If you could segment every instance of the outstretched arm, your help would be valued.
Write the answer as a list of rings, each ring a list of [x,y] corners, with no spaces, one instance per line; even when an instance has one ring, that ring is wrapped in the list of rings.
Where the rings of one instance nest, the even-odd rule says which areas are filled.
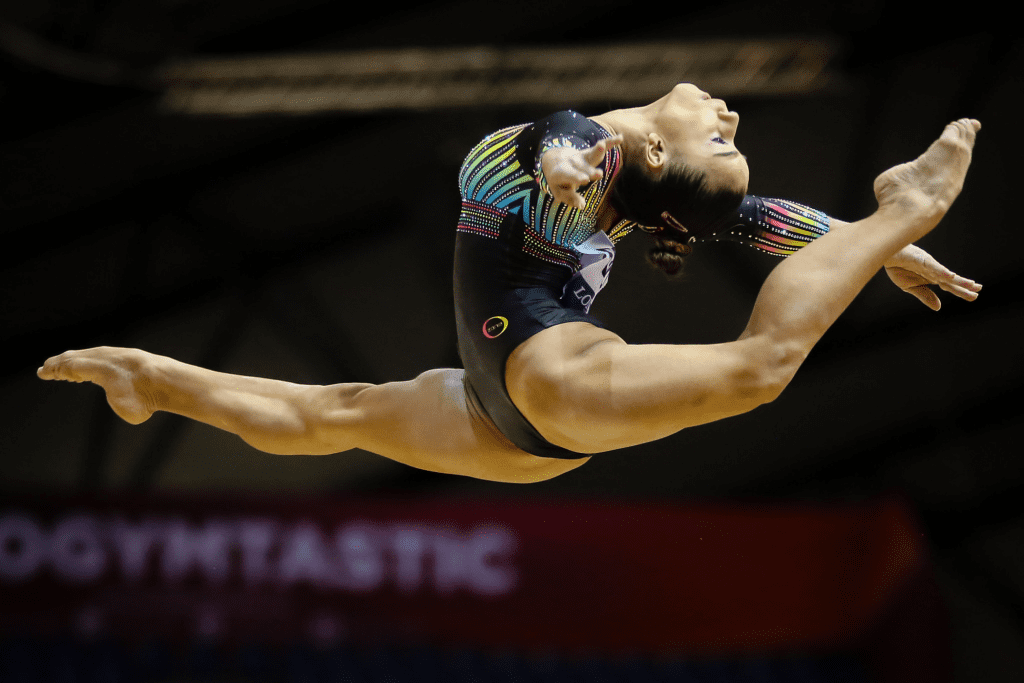
[[[793,201],[747,195],[730,219],[709,238],[714,241],[731,241],[743,243],[773,255],[786,257],[793,254],[801,248],[830,231],[834,220],[826,213]]]
[[[884,265],[885,271],[892,282],[903,291],[914,296],[930,309],[937,311],[941,309],[941,300],[932,287],[937,287],[962,299],[973,302],[978,297],[983,285],[970,279],[962,277],[940,263],[925,250],[912,244],[905,247],[888,259]],[[834,229],[839,229],[848,224],[832,218]]]
[[[787,200],[747,196],[733,218],[721,229],[717,231],[713,239],[740,242],[777,256],[789,256],[829,231],[843,230],[849,224],[810,207]],[[960,276],[941,264],[923,249],[911,244],[894,254],[884,265],[891,280],[902,290],[913,295],[932,310],[939,310],[941,302],[931,286],[936,286],[967,301],[974,301],[983,286],[971,280]]]

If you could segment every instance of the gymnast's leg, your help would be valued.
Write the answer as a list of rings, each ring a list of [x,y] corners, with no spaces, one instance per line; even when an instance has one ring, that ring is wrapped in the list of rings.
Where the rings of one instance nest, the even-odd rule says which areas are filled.
[[[580,466],[585,460],[557,460],[530,455],[513,446],[467,398],[461,370],[431,370],[408,382],[314,386],[215,372],[136,349],[104,347],[66,352],[47,360],[38,373],[41,378],[94,383],[103,387],[113,411],[131,424],[139,424],[159,410],[178,414],[236,434],[255,448],[269,453],[321,455],[359,448],[420,469],[513,483],[527,483],[548,479]]]
[[[553,443],[580,453],[602,452],[659,439],[687,427],[746,412],[777,397],[819,339],[890,256],[934,229],[962,188],[979,123],[965,119],[949,125],[921,157],[883,173],[874,183],[880,209],[872,216],[828,233],[785,260],[772,271],[760,291],[747,327],[736,342],[708,345],[629,345],[613,333],[579,322],[550,328],[528,340],[513,353],[507,365],[506,380],[512,400],[543,436]]]

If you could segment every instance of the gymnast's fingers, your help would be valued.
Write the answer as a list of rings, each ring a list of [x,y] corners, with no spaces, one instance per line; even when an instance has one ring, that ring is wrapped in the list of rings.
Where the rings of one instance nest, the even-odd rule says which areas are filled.
[[[941,301],[935,292],[931,290],[928,285],[917,285],[903,290],[911,294],[933,311],[938,311],[941,307]]]
[[[561,170],[562,172],[562,184],[566,186],[573,185],[577,187],[584,185],[595,179],[593,175],[594,170],[599,170],[576,164],[572,164]]]
[[[976,283],[971,287],[966,287],[947,281],[937,283],[941,289],[962,299],[969,301],[973,301],[977,299],[982,286]]]
[[[921,275],[928,281],[939,286],[944,290],[966,300],[974,300],[982,289],[982,285],[968,278],[962,277],[943,265],[922,249],[912,245],[904,250],[912,258],[911,263],[905,264],[904,268],[915,263],[912,269]]]
[[[970,279],[961,276],[948,269],[926,253],[922,252],[923,256],[922,260],[923,274],[933,284],[937,285],[943,290],[965,300],[972,301],[978,298],[982,285]]]
[[[585,201],[582,196],[578,194],[573,186],[569,185],[561,185],[552,188],[552,195],[556,201],[567,205],[574,208],[581,209],[585,208]]]
[[[584,153],[585,160],[592,166],[598,166],[603,160],[607,151],[611,147],[618,146],[623,140],[623,136],[620,134],[611,138],[603,139],[598,142]]]

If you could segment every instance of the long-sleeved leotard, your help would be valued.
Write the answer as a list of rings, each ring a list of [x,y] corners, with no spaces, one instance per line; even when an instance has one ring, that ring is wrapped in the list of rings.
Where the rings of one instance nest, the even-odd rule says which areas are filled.
[[[545,457],[579,458],[584,456],[548,443],[518,411],[508,395],[504,379],[506,360],[518,345],[541,330],[564,322],[581,321],[604,327],[589,311],[594,299],[608,281],[617,242],[640,225],[624,220],[606,234],[596,228],[598,214],[623,159],[618,148],[609,149],[602,164],[603,177],[580,190],[586,202],[582,211],[557,202],[541,186],[540,159],[547,150],[560,145],[586,150],[612,133],[578,113],[567,110],[535,123],[502,129],[486,137],[468,155],[459,173],[462,207],[457,230],[455,268],[455,295],[459,350],[464,364],[467,393],[478,408],[486,413],[505,437],[527,452]],[[709,239],[739,241],[776,255],[787,255],[828,230],[827,215],[791,202],[747,196],[732,219],[724,223]]]
[[[732,218],[712,234],[708,241],[726,240],[739,242],[776,256],[788,256],[818,237],[827,233],[830,226],[830,217],[821,211],[787,200],[764,198],[747,195]]]

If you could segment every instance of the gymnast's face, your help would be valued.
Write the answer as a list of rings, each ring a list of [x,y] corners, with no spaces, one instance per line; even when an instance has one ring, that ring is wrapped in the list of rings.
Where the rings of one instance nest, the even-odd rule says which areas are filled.
[[[739,190],[745,194],[749,179],[749,169],[745,158],[736,147],[734,142],[739,116],[727,108],[724,101],[715,99],[691,83],[680,83],[669,94],[652,104],[654,131],[647,138],[647,160],[652,166],[680,159],[688,165],[706,171],[710,185],[715,189],[724,188]]]

